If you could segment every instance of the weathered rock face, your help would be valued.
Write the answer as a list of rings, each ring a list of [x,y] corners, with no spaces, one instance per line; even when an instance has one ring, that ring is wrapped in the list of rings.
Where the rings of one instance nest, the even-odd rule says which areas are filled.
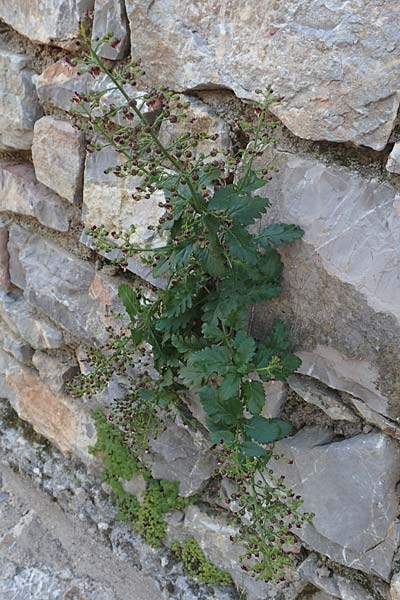
[[[83,134],[75,129],[70,123],[58,120],[51,117],[44,117],[36,122],[34,129],[34,136],[32,148],[32,155],[36,176],[39,181],[56,192],[62,197],[73,203],[81,201],[83,184],[83,174],[85,151]]]
[[[330,387],[345,391],[365,401],[373,410],[396,417],[400,415],[397,390],[399,373],[392,367],[399,357],[400,321],[399,304],[396,299],[400,294],[399,266],[400,228],[399,195],[393,187],[339,167],[330,167],[320,161],[277,151],[263,158],[263,163],[279,170],[265,190],[272,202],[269,218],[273,221],[297,223],[306,231],[303,240],[283,252],[286,269],[285,289],[283,298],[269,306],[269,315],[260,307],[258,311],[259,324],[270,322],[271,314],[280,315],[291,325],[302,362],[300,372],[321,380]]]
[[[312,524],[307,524],[296,533],[310,548],[340,563],[389,580],[393,556],[398,543],[400,530],[396,520],[399,508],[399,501],[395,490],[400,474],[399,465],[400,449],[397,443],[381,433],[362,434],[342,441],[334,441],[329,431],[316,429],[304,429],[293,437],[276,443],[276,451],[285,457],[273,466],[276,473],[285,475],[285,482],[296,493],[301,495],[304,501],[303,509],[314,514]],[[288,460],[294,460],[294,465],[288,464]]]
[[[0,220],[0,289],[4,290],[8,290],[10,286],[9,269],[9,255],[7,247],[9,235],[8,232],[7,221]]]
[[[400,143],[396,143],[393,148],[391,152],[388,160],[386,166],[387,171],[391,173],[398,174],[400,174]]]
[[[43,318],[38,316],[33,308],[26,302],[24,298],[15,293],[6,294],[0,291],[0,317],[14,333],[21,337],[25,341],[33,348],[38,349],[53,349],[60,348],[63,344],[63,335],[61,331],[52,324]]]
[[[113,309],[117,313],[122,311],[122,307],[117,298],[118,281],[112,281],[96,271],[90,264],[37,235],[26,236],[25,244],[20,247],[19,264],[24,272],[25,283],[24,296],[30,304],[36,307],[77,338],[81,338],[88,343],[105,342],[108,336],[106,326],[116,324],[115,317],[111,316]],[[11,280],[14,275],[11,269]]]
[[[241,98],[255,98],[254,90],[272,85],[276,93],[284,96],[284,100],[272,110],[297,136],[308,139],[352,142],[380,149],[384,147],[390,134],[399,105],[399,73],[395,57],[399,50],[399,35],[395,24],[400,15],[400,8],[395,0],[386,0],[378,5],[373,2],[341,3],[316,0],[306,5],[299,0],[271,3],[249,3],[244,0],[224,1],[207,0],[201,4],[175,0],[149,2],[145,0],[127,0],[127,10],[131,28],[132,54],[143,56],[146,73],[153,84],[154,80],[180,90],[223,86],[231,88]]]
[[[18,164],[0,161],[0,210],[12,212],[18,215],[33,216],[42,224],[58,231],[68,231],[71,222],[75,215],[72,209],[68,208],[62,198],[41,183],[36,180],[34,169],[29,163]]]
[[[61,0],[33,0],[28,3],[24,0],[14,0],[10,2],[6,0],[0,0],[0,18],[20,33],[33,41],[60,46],[66,46],[79,35],[79,22],[85,15],[86,11],[93,9],[94,0],[75,0],[68,2]]]
[[[33,127],[36,120],[42,116],[42,110],[38,102],[36,91],[32,80],[34,73],[30,66],[30,61],[26,56],[0,49],[0,149],[8,148],[23,149],[29,149],[32,143]]]
[[[180,495],[186,497],[200,492],[214,472],[216,464],[214,455],[210,451],[210,445],[201,432],[190,430],[179,418],[177,421],[168,423],[166,430],[160,433],[151,443],[151,454],[152,474],[154,478],[171,480],[179,482]]]
[[[75,406],[67,396],[55,394],[48,386],[43,383],[35,371],[19,363],[8,353],[0,351],[0,396],[9,400],[20,417],[30,423],[38,433],[42,434],[53,443],[64,453],[71,452],[85,460],[91,460],[88,448],[95,440],[95,429],[89,415],[85,415],[84,410]]]
[[[99,55],[107,59],[118,60],[123,58],[128,54],[129,38],[129,26],[126,14],[124,0],[96,0],[94,15],[92,37],[94,41],[98,38],[103,38],[106,33],[113,33],[113,38],[111,43],[104,43],[99,50]],[[114,41],[119,43],[112,44]]]

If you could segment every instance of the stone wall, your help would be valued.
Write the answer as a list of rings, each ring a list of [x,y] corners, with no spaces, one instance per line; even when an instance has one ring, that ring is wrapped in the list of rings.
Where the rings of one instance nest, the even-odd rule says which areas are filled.
[[[118,229],[136,224],[138,240],[151,241],[148,226],[161,216],[157,202],[132,206],[126,199],[137,184],[134,178],[118,180],[103,170],[117,159],[111,151],[87,155],[85,136],[72,126],[69,112],[73,93],[107,85],[106,78],[79,74],[66,58],[75,52],[80,17],[94,9],[93,36],[112,31],[122,40],[116,49],[104,44],[100,54],[113,62],[141,55],[148,85],[163,84],[186,95],[201,131],[219,131],[221,148],[240,143],[236,123],[247,110],[255,89],[269,85],[283,98],[273,111],[278,120],[275,145],[257,159],[274,170],[266,191],[272,205],[268,219],[296,223],[305,230],[304,239],[282,252],[285,265],[284,295],[277,301],[256,308],[251,328],[261,335],[278,315],[286,321],[303,366],[285,385],[271,384],[268,395],[277,413],[291,417],[298,433],[278,446],[295,464],[288,470],[283,459],[276,468],[303,497],[306,510],[316,513],[313,522],[300,532],[299,566],[288,583],[262,585],[241,574],[224,519],[210,516],[201,506],[191,506],[169,523],[169,538],[194,536],[213,561],[229,570],[237,584],[247,590],[249,600],[385,600],[400,599],[398,502],[400,415],[400,131],[397,117],[400,101],[400,4],[395,0],[249,2],[242,0],[188,2],[180,0],[0,0],[0,396],[65,455],[82,461],[90,471],[99,467],[87,450],[97,439],[91,413],[95,402],[104,407],[121,392],[117,381],[90,403],[72,399],[65,391],[65,382],[85,366],[81,359],[86,346],[105,344],[109,326],[118,327],[118,285],[126,278],[144,286],[155,283],[144,266],[130,261],[127,274],[117,270],[93,250],[84,229],[95,224]],[[206,440],[177,419],[152,449],[153,475],[178,480],[185,497],[202,491],[213,471]]]

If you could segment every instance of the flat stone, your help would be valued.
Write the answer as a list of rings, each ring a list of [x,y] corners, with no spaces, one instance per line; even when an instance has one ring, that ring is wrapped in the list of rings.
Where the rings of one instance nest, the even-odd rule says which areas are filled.
[[[201,491],[215,470],[216,465],[215,458],[210,450],[211,445],[200,431],[193,430],[184,424],[178,416],[175,421],[168,422],[166,430],[160,432],[156,438],[150,442],[151,456],[151,466],[152,476],[157,479],[165,479],[179,482],[179,492],[181,496],[186,497],[191,496]]]
[[[318,379],[331,388],[346,392],[362,400],[373,410],[391,418],[400,418],[398,395],[400,372],[394,366],[400,359],[400,309],[397,300],[400,295],[400,280],[398,276],[400,261],[400,196],[392,185],[339,166],[330,166],[316,159],[278,150],[267,150],[258,164],[270,169],[272,179],[260,193],[265,193],[271,201],[271,208],[265,222],[297,223],[305,232],[303,240],[280,249],[284,264],[284,294],[265,309],[261,306],[255,308],[255,332],[261,336],[267,334],[274,318],[282,318],[291,326],[291,338],[302,361],[299,373]]]
[[[306,402],[315,405],[327,414],[332,420],[345,420],[356,424],[359,420],[352,410],[346,406],[339,394],[335,391],[325,386],[318,381],[299,375],[293,375],[288,378],[288,383],[291,389],[295,392]]]
[[[320,565],[318,561],[314,556],[310,556],[300,565],[299,570],[300,577],[334,598],[342,600],[374,600],[375,596],[371,595],[364,587],[355,581],[352,581],[343,576],[339,575]]]
[[[351,401],[354,407],[366,422],[375,426],[380,429],[385,433],[390,436],[396,439],[400,440],[400,428],[397,424],[378,413],[374,411],[370,408],[363,402],[355,398],[351,398],[350,402]]]
[[[45,384],[55,393],[58,393],[62,391],[66,383],[79,373],[79,368],[75,359],[65,352],[52,355],[41,350],[36,350],[32,358],[32,362],[38,371],[41,380]]]
[[[9,238],[7,246],[9,257],[9,271],[11,283],[20,289],[24,289],[26,284],[24,267],[20,264],[19,256],[23,247],[31,235],[26,229],[14,223],[10,225],[9,232]]]
[[[84,135],[73,127],[70,123],[45,116],[40,119],[35,123],[32,150],[32,157],[36,176],[39,181],[72,203],[82,201],[83,175],[85,152]]]
[[[290,3],[249,3],[245,0],[207,0],[200,5],[182,0],[157,0],[149,4],[139,0],[127,0],[127,11],[131,29],[132,56],[141,55],[148,80],[153,85],[161,82],[176,91],[228,87],[240,98],[256,98],[255,89],[268,87],[273,82],[274,93],[285,98],[271,109],[295,135],[307,139],[347,142],[383,149],[391,133],[400,103],[399,84],[400,75],[395,58],[399,52],[399,37],[396,25],[400,8],[394,2],[352,4],[321,0],[306,4],[301,0],[294,0]]]
[[[36,42],[64,47],[68,47],[71,41],[79,37],[79,27],[80,21],[85,15],[86,11],[93,9],[94,0],[76,0],[66,3],[62,0],[35,0],[29,4],[29,11],[24,0],[14,0],[10,3],[6,0],[0,0],[0,18],[21,34]]]
[[[266,402],[261,414],[267,418],[276,418],[280,415],[288,397],[288,386],[286,382],[278,381],[271,381],[263,384],[266,400]]]
[[[393,577],[391,581],[390,588],[390,600],[400,600],[400,573],[396,573]]]
[[[58,231],[68,231],[72,220],[76,215],[63,199],[57,194],[36,180],[34,169],[29,163],[13,163],[5,161],[0,161],[0,210],[7,211],[20,215],[35,217],[41,224]]]
[[[225,121],[220,117],[206,104],[197,98],[182,95],[178,95],[171,104],[171,111],[186,115],[184,119],[172,124],[167,118],[163,121],[160,127],[159,138],[164,145],[168,146],[177,138],[188,132],[193,135],[200,134],[204,134],[210,136],[217,134],[218,136],[217,140],[200,139],[194,150],[196,156],[202,154],[205,156],[209,155],[211,150],[217,150],[218,154],[216,158],[221,157],[223,151],[232,149],[229,127]],[[188,107],[184,109],[174,108],[178,102]],[[207,160],[215,160],[215,157],[211,157]]]
[[[90,344],[103,343],[108,340],[107,326],[114,326],[118,329],[122,322],[112,314],[124,313],[123,307],[117,296],[120,280],[116,278],[112,279],[95,270],[92,264],[79,258],[40,236],[31,233],[22,246],[18,257],[19,263],[23,269],[25,282],[24,296],[32,306],[36,307],[63,328],[82,341]]]
[[[97,37],[101,39],[108,33],[113,33],[113,40],[119,40],[119,43],[113,48],[110,43],[103,43],[98,50],[98,54],[105,58],[113,60],[119,60],[125,57],[129,52],[129,26],[126,13],[125,5],[123,0],[96,0],[93,23],[92,38],[95,43]]]
[[[2,322],[0,325],[1,328],[0,335],[1,344],[3,349],[10,354],[19,362],[30,367],[32,364],[32,358],[34,351],[32,347],[27,342],[16,335]]]
[[[8,222],[4,220],[0,220],[0,289],[8,291],[10,287],[9,258],[8,248],[7,248],[9,237]]]
[[[293,437],[278,442],[275,446],[276,453],[283,455],[282,459],[274,463],[273,467],[276,475],[285,475],[285,484],[295,492],[303,497],[303,509],[314,514],[312,524],[306,524],[295,532],[308,547],[346,566],[389,580],[392,560],[400,538],[397,520],[399,501],[395,490],[400,474],[399,460],[400,449],[397,443],[382,433],[361,434],[341,441],[334,441],[331,432],[314,428],[306,428]]]
[[[29,149],[32,143],[34,122],[44,114],[39,104],[33,81],[34,72],[30,67],[30,61],[26,56],[0,49],[0,149]],[[2,4],[12,6],[5,0],[0,0],[0,16]]]
[[[33,348],[38,349],[53,349],[60,348],[64,343],[63,333],[60,330],[43,318],[37,316],[34,308],[30,306],[22,296],[12,293],[0,292],[0,316],[14,334],[18,335]]]
[[[394,145],[394,146],[389,156],[386,166],[386,170],[391,173],[398,174],[400,174],[400,142],[399,142]]]
[[[127,102],[125,98],[115,87],[113,83],[107,75],[102,73],[95,77],[88,72],[79,74],[79,67],[75,66],[64,60],[60,60],[46,68],[36,80],[37,94],[42,104],[68,111],[78,107],[71,101],[76,93],[84,95],[90,91],[102,91],[100,105],[105,112],[113,106],[127,108]],[[126,118],[121,110],[115,115],[110,117],[111,121],[121,126],[134,127],[138,122],[138,117],[131,111],[131,118]],[[144,92],[137,90],[135,86],[126,85],[125,90],[129,97],[138,100],[144,97]],[[157,110],[153,107],[145,104],[142,109],[143,114],[149,122],[152,122],[157,114]],[[81,110],[83,118],[86,114]]]
[[[95,442],[95,428],[90,417],[82,406],[74,402],[67,396],[59,394],[54,394],[50,387],[41,381],[36,371],[18,362],[8,352],[0,351],[0,397],[7,398],[21,419],[28,421],[36,431],[45,437],[64,453],[72,453],[86,461],[94,461],[87,449]]]

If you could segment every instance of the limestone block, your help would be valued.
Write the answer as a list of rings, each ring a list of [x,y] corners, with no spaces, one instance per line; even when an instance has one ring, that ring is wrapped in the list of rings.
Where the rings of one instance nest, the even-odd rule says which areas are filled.
[[[3,350],[10,354],[19,362],[25,365],[32,366],[32,358],[34,351],[32,347],[27,342],[16,335],[2,322],[0,325],[2,331],[0,333],[1,343]]]
[[[100,104],[106,113],[112,105],[127,109],[127,102],[124,96],[117,90],[108,76],[102,73],[95,77],[89,73],[78,74],[79,68],[64,60],[60,60],[46,68],[36,80],[37,93],[41,103],[68,111],[77,106],[71,101],[76,93],[84,96],[88,91],[102,91]],[[122,126],[132,127],[137,125],[138,118],[131,109],[129,109],[130,117],[126,118],[122,112],[110,117],[111,121]],[[130,98],[139,101],[143,98],[145,92],[137,90],[134,86],[126,85],[124,89]],[[152,105],[143,104],[142,112],[151,123],[154,119],[158,110]]]
[[[188,132],[194,134],[218,135],[217,140],[200,139],[194,151],[196,155],[207,155],[214,149],[218,151],[217,159],[224,150],[231,149],[230,131],[226,122],[220,117],[206,104],[199,99],[183,95],[179,95],[175,100],[175,104],[179,103],[189,105],[184,109],[174,108],[174,103],[171,103],[171,111],[180,114],[185,114],[184,120],[180,120],[176,123],[172,123],[167,119],[162,122],[159,135],[161,142],[166,146],[170,145],[174,139]],[[211,161],[216,159],[211,157]]]
[[[347,392],[365,402],[373,410],[394,419],[400,416],[399,394],[400,372],[395,366],[400,359],[399,339],[400,335],[400,281],[399,276],[400,254],[400,196],[393,186],[342,167],[332,166],[315,159],[277,150],[266,152],[259,165],[271,168],[272,179],[261,193],[265,193],[271,201],[271,208],[265,222],[284,222],[298,224],[306,231],[302,241],[281,250],[285,266],[283,296],[269,305],[267,311],[261,306],[257,307],[255,317],[257,336],[266,333],[275,317],[283,318],[290,325],[292,338],[302,362],[299,372],[318,379],[331,388]]]
[[[400,142],[399,142],[394,145],[394,146],[389,156],[386,166],[387,171],[391,173],[398,174],[400,174]]]
[[[32,149],[32,155],[35,172],[38,181],[50,188],[62,197],[73,203],[81,201],[83,185],[83,174],[85,153],[84,136],[69,123],[46,116],[37,121],[34,128],[34,135]]]
[[[355,423],[359,420],[352,410],[348,408],[338,393],[310,378],[299,375],[293,375],[288,378],[288,383],[291,389],[297,393],[304,401],[316,406],[326,413],[332,420],[343,420]]]
[[[73,211],[60,196],[36,180],[33,167],[28,163],[18,164],[0,160],[0,210],[22,215],[35,217],[40,223],[55,230],[64,232],[69,230],[71,220],[76,216]]]
[[[36,120],[43,115],[38,99],[33,80],[34,71],[30,68],[30,61],[26,56],[0,49],[0,149],[29,149],[32,143],[33,127]],[[7,0],[0,0],[1,4],[5,3],[11,5]]]
[[[86,11],[93,9],[94,0],[75,0],[71,2],[64,2],[64,0],[32,0],[28,3],[24,0],[0,0],[0,18],[20,33],[35,42],[60,46],[67,46],[71,41],[79,36],[79,22],[85,15]]]
[[[400,600],[400,574],[396,573],[393,577],[391,581],[390,590],[390,600]]]
[[[400,74],[398,69],[399,39],[397,24],[400,14],[400,8],[396,0],[387,0],[378,4],[370,0],[360,3],[351,3],[320,0],[305,3],[301,0],[270,3],[249,2],[245,0],[206,0],[200,3],[189,3],[185,0],[127,0],[127,11],[131,29],[132,55],[141,55],[150,84],[162,83],[177,91],[190,89],[228,87],[240,98],[255,98],[255,89],[272,85],[277,94],[285,99],[271,109],[295,135],[308,139],[351,142],[383,150],[391,132],[400,102],[399,85]]]
[[[29,303],[40,310],[56,323],[76,337],[89,344],[105,342],[108,338],[107,325],[118,327],[122,322],[112,314],[124,313],[123,307],[117,296],[119,280],[110,278],[95,270],[91,264],[66,251],[60,247],[38,235],[32,234],[26,237],[25,242],[20,248],[18,259],[20,265],[24,272],[25,285],[24,296]]]
[[[186,497],[196,494],[202,489],[212,475],[216,467],[215,458],[209,449],[211,445],[200,431],[194,431],[184,424],[178,416],[175,422],[168,422],[166,430],[161,432],[150,444],[151,454],[151,464],[152,476],[157,479],[165,479],[179,482],[179,492],[181,496]]]
[[[303,509],[314,514],[312,524],[306,524],[295,532],[308,547],[340,563],[376,576],[388,581],[390,575],[392,559],[400,538],[397,520],[399,505],[396,489],[400,474],[400,449],[396,441],[381,433],[362,434],[340,441],[335,441],[331,432],[314,428],[307,428],[275,445],[275,451],[284,457],[272,465],[276,476],[284,475],[286,485],[303,498]]]
[[[41,350],[36,350],[32,358],[32,362],[38,371],[41,381],[49,387],[56,394],[62,391],[66,382],[70,381],[73,377],[79,373],[79,368],[75,359],[65,352],[54,355],[48,353]]]
[[[19,260],[20,253],[25,243],[29,240],[30,234],[27,230],[13,222],[9,229],[9,238],[7,246],[9,257],[9,271],[11,283],[20,289],[24,289],[26,282],[24,269]]]
[[[353,581],[341,575],[331,572],[324,566],[320,566],[316,557],[311,555],[299,566],[299,573],[301,577],[333,598],[344,600],[374,600],[374,596],[368,592],[365,588],[356,581]]]
[[[25,366],[16,361],[11,355],[5,352],[0,352],[0,396],[9,400],[21,419],[28,421],[36,431],[47,438],[64,453],[71,453],[88,462],[93,460],[87,450],[95,441],[95,428],[90,417],[81,406],[71,401],[67,396],[56,394],[45,384],[40,379],[35,370]]]
[[[6,293],[0,290],[0,316],[14,334],[18,335],[33,348],[38,349],[54,349],[59,348],[64,344],[64,340],[62,332],[47,320],[38,316],[33,308],[26,301],[23,297],[15,293]]]
[[[101,57],[113,60],[118,60],[123,58],[129,53],[129,26],[126,13],[125,5],[123,0],[96,0],[94,13],[92,38],[95,43],[96,38],[103,38],[106,33],[113,33],[113,40],[119,40],[119,42],[114,48],[110,43],[102,44],[98,51]]]
[[[10,286],[9,261],[9,255],[7,246],[9,237],[8,226],[8,222],[0,219],[0,289],[7,291]]]

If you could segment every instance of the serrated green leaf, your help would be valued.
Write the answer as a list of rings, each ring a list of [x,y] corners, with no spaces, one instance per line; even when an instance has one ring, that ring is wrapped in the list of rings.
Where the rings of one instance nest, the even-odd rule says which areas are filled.
[[[234,347],[236,351],[234,356],[234,360],[235,364],[239,367],[244,367],[244,369],[240,369],[240,372],[247,372],[246,366],[250,363],[254,355],[256,347],[255,340],[244,331],[239,331],[235,337],[234,342]]]
[[[230,449],[235,441],[235,437],[232,431],[215,428],[210,434],[211,440],[213,444],[219,444],[222,440]]]
[[[217,389],[210,386],[206,386],[200,389],[199,394],[202,404],[207,416],[210,429],[212,430],[219,429],[228,429],[230,430],[236,427],[242,418],[242,405],[238,396],[227,400],[222,399]]]
[[[263,448],[257,444],[253,442],[249,441],[245,441],[241,443],[240,448],[241,453],[249,457],[261,457],[271,453],[268,452]]]
[[[245,422],[244,428],[246,435],[247,435],[254,440],[261,443],[271,443],[283,438],[290,434],[291,430],[291,425],[288,421],[284,421],[280,419],[267,419],[261,416],[254,416]]]
[[[214,345],[190,354],[187,361],[187,365],[181,368],[180,372],[180,376],[184,383],[189,386],[194,385],[198,385],[215,373],[222,376],[228,372],[231,364],[231,353],[227,347]]]
[[[297,226],[292,224],[275,223],[266,227],[257,237],[257,239],[261,245],[268,246],[270,242],[277,246],[287,243],[291,243],[301,238],[304,234],[304,230]]]
[[[221,384],[219,389],[221,398],[227,400],[235,396],[238,396],[240,388],[241,378],[238,374],[227,374],[223,380]]]
[[[207,323],[203,323],[201,330],[204,338],[208,340],[216,343],[222,341],[224,337],[224,333],[216,324],[212,323]]]
[[[251,235],[247,231],[247,230],[239,226],[235,226],[225,231],[225,241],[229,249],[230,255],[243,261],[250,265],[256,264],[257,260],[257,247]]]
[[[264,388],[261,382],[253,381],[249,381],[244,383],[242,387],[244,396],[245,403],[247,408],[252,415],[259,415],[263,408],[265,403],[265,393]]]
[[[118,296],[122,301],[127,312],[133,324],[140,310],[140,303],[133,289],[129,285],[125,284],[121,284],[118,289]]]

